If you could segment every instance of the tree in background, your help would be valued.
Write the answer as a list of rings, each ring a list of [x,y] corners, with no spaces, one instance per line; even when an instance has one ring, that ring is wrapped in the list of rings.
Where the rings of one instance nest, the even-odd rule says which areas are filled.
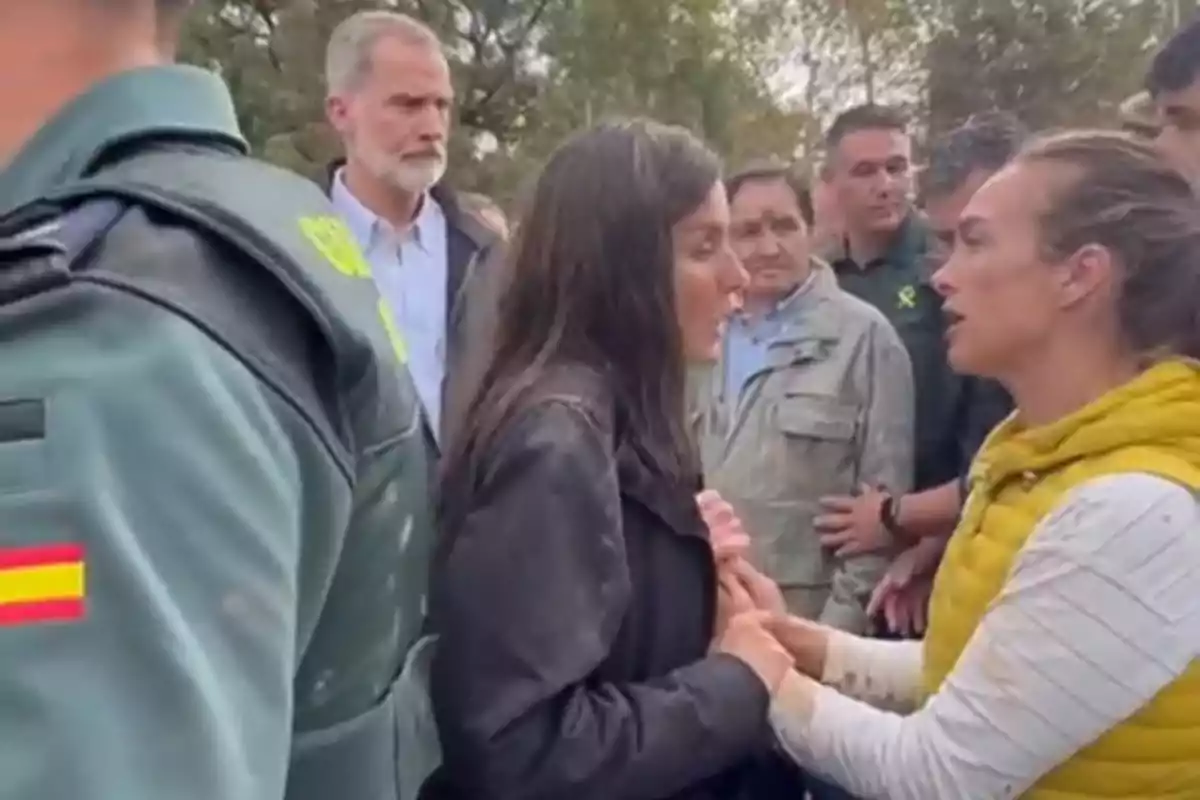
[[[182,58],[220,71],[231,85],[245,132],[255,149],[276,162],[316,177],[337,149],[323,122],[323,46],[336,23],[359,9],[387,7],[413,14],[436,29],[446,44],[459,96],[459,123],[451,144],[451,176],[457,183],[503,199],[514,196],[523,178],[570,132],[607,116],[643,114],[692,127],[733,159],[772,155],[791,157],[798,145],[803,118],[779,104],[753,60],[755,26],[732,0],[603,0],[413,0],[385,3],[362,0],[202,0],[185,35]]]
[[[1140,88],[1145,66],[1160,36],[1170,28],[1164,24],[1175,4],[1113,0],[1068,3],[1061,0],[947,0],[925,4],[932,33],[923,61],[927,77],[927,120],[930,131],[941,132],[958,124],[975,111],[1001,108],[1019,114],[1024,122],[1034,129],[1113,124],[1121,101]]]
[[[904,0],[756,0],[762,16],[770,20],[772,34],[763,50],[767,59],[774,57],[773,85],[783,99],[797,104],[806,118],[801,138],[801,168],[811,174],[821,160],[825,129],[839,112],[863,102],[885,102],[915,112],[919,107],[924,81],[920,63],[923,43],[913,4]]]
[[[336,153],[336,143],[323,124],[323,50],[329,34],[338,22],[359,9],[388,7],[414,14],[436,28],[447,46],[459,97],[459,123],[451,143],[451,172],[455,183],[507,201],[564,136],[606,116],[643,114],[687,126],[702,134],[735,165],[755,157],[798,157],[811,166],[819,158],[822,130],[840,109],[870,99],[903,105],[915,114],[919,133],[944,131],[977,111],[998,108],[1014,111],[1032,128],[1113,123],[1119,103],[1138,88],[1148,55],[1176,24],[1197,11],[1195,0],[689,0],[201,0],[184,39],[183,58],[219,71],[232,86],[243,128],[255,149],[274,161],[315,177]]]

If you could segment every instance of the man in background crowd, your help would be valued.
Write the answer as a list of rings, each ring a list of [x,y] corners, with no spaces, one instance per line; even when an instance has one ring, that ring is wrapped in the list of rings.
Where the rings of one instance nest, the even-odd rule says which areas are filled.
[[[929,285],[925,259],[928,232],[911,207],[911,144],[904,115],[888,107],[869,104],[849,109],[837,117],[826,134],[826,162],[822,170],[839,213],[842,237],[827,254],[842,289],[878,308],[897,330],[911,358],[916,396],[914,487],[919,491],[947,482],[959,472],[954,436],[947,423],[957,395],[957,380],[946,363],[939,298]],[[858,487],[854,495],[843,494],[823,498],[824,512],[815,522],[827,546],[840,556],[881,548],[893,535],[893,495],[906,489],[873,483]],[[869,531],[871,543],[857,542]]]
[[[912,183],[911,146],[905,117],[891,108],[866,104],[849,110],[838,116],[826,135],[827,161],[824,174],[834,192],[843,227],[843,238],[828,255],[842,288],[879,309],[896,328],[912,359],[917,396],[915,486],[919,489],[930,488],[955,477],[959,471],[954,434],[946,424],[957,393],[956,380],[946,364],[940,300],[929,285],[925,261],[927,241],[926,226],[911,209],[910,194]]]
[[[248,158],[231,98],[217,76],[195,68],[170,65],[187,0],[5,0],[0,9],[0,249],[0,669],[0,798],[7,800],[302,800],[395,797],[397,718],[391,687],[420,628],[430,545],[426,454],[417,397],[376,314],[378,298],[362,260],[319,186]]]
[[[931,534],[941,540],[951,529],[957,516],[964,477],[982,436],[1007,413],[1006,399],[995,389],[954,373],[946,358],[941,301],[930,284],[931,267],[945,251],[959,209],[987,176],[987,167],[958,152],[972,148],[955,136],[941,164],[931,171],[926,200],[934,206],[936,236],[911,208],[911,145],[904,118],[894,110],[870,105],[848,110],[835,121],[828,134],[828,179],[837,191],[847,236],[833,263],[843,288],[875,304],[896,326],[912,357],[916,395],[916,494],[907,496],[894,487],[864,484],[857,495],[824,498],[825,513],[817,520],[827,546],[842,554],[874,551]],[[927,543],[894,566],[893,577],[900,576],[917,553],[936,564],[937,545]],[[987,123],[981,141],[1004,126]],[[1012,150],[1001,146],[1006,161]],[[962,169],[949,167],[961,160]]]
[[[375,281],[408,347],[409,362],[434,442],[441,442],[466,310],[466,294],[474,271],[498,238],[495,233],[463,208],[456,196],[442,181],[447,167],[447,147],[454,101],[449,65],[437,36],[422,23],[406,15],[388,11],[361,11],[344,20],[333,32],[326,53],[327,117],[342,140],[346,158],[332,167],[330,196],[366,255]]]
[[[986,112],[971,117],[965,124],[936,140],[920,178],[920,197],[929,231],[928,266],[931,275],[947,259],[955,243],[959,218],[971,197],[993,175],[1012,159],[1027,138],[1027,132],[1017,119],[1002,112]],[[956,524],[967,487],[965,470],[960,479],[919,493],[894,497],[892,527],[909,548],[895,560],[875,594],[871,610],[882,610],[891,632],[917,635],[923,633],[930,582],[940,560],[948,536]],[[967,466],[989,432],[1011,409],[1011,399],[1000,385],[968,376],[962,378],[959,405],[951,419],[960,441],[961,464]],[[869,529],[861,532],[869,543]]]
[[[1146,89],[1153,101],[1159,126],[1158,142],[1176,167],[1196,183],[1200,184],[1200,16],[1177,31],[1154,57],[1145,81]]]
[[[707,392],[700,395],[700,428],[706,484],[732,505],[752,539],[752,560],[781,587],[790,612],[859,634],[867,628],[866,604],[887,563],[888,553],[861,553],[845,558],[823,548],[812,523],[822,494],[850,492],[861,482],[907,490],[912,472],[912,377],[908,356],[894,329],[876,309],[840,290],[830,267],[811,257],[807,230],[813,215],[808,195],[784,166],[762,165],[740,172],[727,181],[731,217],[730,242],[749,276],[743,309],[729,322],[720,359]]]

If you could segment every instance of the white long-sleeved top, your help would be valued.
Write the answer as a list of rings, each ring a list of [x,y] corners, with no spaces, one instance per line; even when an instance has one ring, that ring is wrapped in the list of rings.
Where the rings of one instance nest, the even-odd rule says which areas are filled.
[[[1077,488],[1039,525],[1015,561],[1008,583],[989,609],[943,687],[916,712],[904,717],[882,707],[913,709],[920,700],[921,642],[878,642],[835,632],[832,636],[822,684],[791,672],[772,705],[772,723],[783,748],[801,765],[836,782],[858,797],[880,800],[1017,798],[1044,775],[1138,710],[1200,657],[1200,508],[1190,490],[1156,476],[1132,473],[1095,479]]]

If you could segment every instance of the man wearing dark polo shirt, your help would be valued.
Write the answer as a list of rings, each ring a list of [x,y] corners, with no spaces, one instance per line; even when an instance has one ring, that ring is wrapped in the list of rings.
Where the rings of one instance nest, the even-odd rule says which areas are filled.
[[[828,256],[843,289],[875,305],[889,318],[907,347],[913,365],[916,400],[915,495],[893,496],[894,487],[862,487],[858,497],[823,498],[824,513],[817,521],[824,543],[842,556],[893,546],[900,540],[949,533],[957,509],[960,484],[981,437],[996,420],[995,402],[982,409],[986,393],[975,391],[971,380],[954,374],[946,359],[941,301],[929,283],[931,258],[937,249],[926,223],[911,208],[911,146],[904,119],[896,110],[870,105],[851,109],[836,119],[827,136],[827,179],[836,194],[846,233],[841,245]],[[938,501],[927,508],[915,499]],[[987,422],[977,421],[986,410]]]
[[[960,127],[933,142],[920,181],[920,193],[930,234],[927,260],[932,268],[942,262],[953,247],[960,213],[975,192],[1017,153],[1027,133],[1017,119],[1000,111],[977,114]],[[891,631],[901,633],[923,633],[929,581],[944,549],[946,538],[957,519],[962,499],[962,487],[951,483],[893,499],[890,524],[910,548],[896,559],[876,591],[872,604],[881,609]],[[964,465],[994,426],[1011,410],[1011,399],[998,384],[970,376],[962,381],[955,415],[945,423],[957,433]],[[881,525],[869,520],[839,531],[838,537],[852,537],[860,546],[877,547]]]
[[[896,328],[912,359],[917,396],[915,488],[930,488],[955,478],[962,469],[956,440],[946,424],[955,399],[958,381],[946,363],[940,300],[929,284],[926,258],[928,231],[911,207],[911,143],[902,114],[890,108],[865,104],[842,113],[828,130],[826,176],[841,211],[845,235],[840,245],[827,255],[843,289],[877,307]]]

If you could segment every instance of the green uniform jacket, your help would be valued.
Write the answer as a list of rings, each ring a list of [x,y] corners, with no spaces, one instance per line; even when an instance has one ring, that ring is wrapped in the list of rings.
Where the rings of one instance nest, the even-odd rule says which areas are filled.
[[[189,67],[131,71],[96,86],[47,125],[0,177],[0,546],[0,800],[273,800],[285,797],[389,798],[395,796],[396,722],[390,686],[421,626],[430,535],[426,504],[426,456],[412,384],[391,350],[370,279],[354,272],[356,250],[342,251],[329,207],[314,184],[245,160],[228,94],[215,77]],[[1,291],[29,265],[14,260],[38,231],[12,231],[13,211],[145,149],[189,143],[215,153],[230,190],[251,201],[259,225],[312,244],[310,258],[296,260],[311,313],[279,316],[298,327],[280,331],[252,295],[229,294],[218,315],[234,327],[257,324],[305,355],[306,392],[338,413],[322,420],[278,379],[290,366],[247,360],[230,340],[143,296],[87,277],[111,269],[168,281],[205,272],[237,277],[286,306],[258,261],[153,209],[135,208],[120,218],[86,260],[81,279],[21,297]],[[331,336],[298,339],[319,327]]]

